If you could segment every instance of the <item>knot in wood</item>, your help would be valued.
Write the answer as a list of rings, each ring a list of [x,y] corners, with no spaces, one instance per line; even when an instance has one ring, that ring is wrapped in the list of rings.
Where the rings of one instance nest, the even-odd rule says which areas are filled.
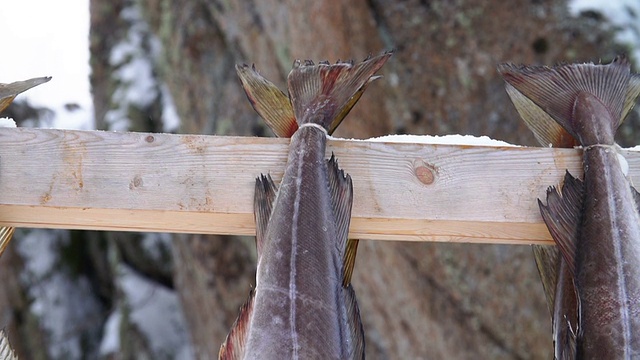
[[[414,163],[414,173],[420,182],[426,185],[430,185],[434,183],[436,176],[436,169],[433,165],[426,162],[422,160],[416,160]]]

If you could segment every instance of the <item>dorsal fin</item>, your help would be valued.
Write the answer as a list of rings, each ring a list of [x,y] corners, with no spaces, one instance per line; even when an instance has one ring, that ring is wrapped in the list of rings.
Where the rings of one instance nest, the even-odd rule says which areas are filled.
[[[581,94],[587,94],[601,103],[607,110],[613,123],[608,125],[612,127],[613,134],[622,121],[631,76],[629,61],[623,57],[618,57],[611,63],[607,65],[581,64],[562,65],[553,68],[524,66],[518,67],[507,64],[499,65],[498,70],[506,81],[548,114],[575,138],[580,139],[582,134],[579,134],[581,127],[574,123],[573,115],[575,110],[575,104]]]
[[[40,77],[38,78],[34,78],[22,81],[19,81],[7,84],[0,84],[0,111],[2,111],[8,107],[17,95],[38,85],[48,82],[52,77]]]
[[[253,310],[253,303],[255,291],[251,290],[248,298],[244,305],[240,309],[239,314],[224,342],[220,347],[218,359],[221,360],[242,360],[246,351],[246,343]]]
[[[543,219],[553,238],[560,250],[568,266],[572,276],[575,278],[575,259],[576,245],[581,218],[583,202],[583,183],[579,180],[574,178],[567,170],[561,192],[559,193],[555,187],[550,187],[547,192],[547,206],[538,200]]]
[[[256,240],[257,258],[260,259],[266,234],[268,224],[277,192],[277,188],[270,175],[262,175],[256,179],[254,198],[254,217],[256,225]]]
[[[333,154],[327,163],[329,186],[333,211],[336,227],[337,244],[343,263],[343,277],[342,282],[343,286],[347,286],[350,282],[358,246],[358,240],[348,239],[348,235],[351,216],[351,212],[353,200],[353,190],[351,177],[339,168],[337,161]]]
[[[257,72],[254,66],[242,65],[236,65],[236,70],[248,99],[257,113],[262,117],[267,124],[278,137],[290,137],[294,134],[298,127],[289,98],[279,89],[272,83]]]
[[[295,115],[299,125],[310,122],[316,123],[327,129],[335,129],[337,125],[334,120],[341,121],[362,94],[366,86],[374,75],[391,56],[391,51],[354,65],[350,62],[343,62],[329,65],[325,63],[315,64],[311,62],[304,62],[296,61],[293,68],[288,76],[288,88]]]

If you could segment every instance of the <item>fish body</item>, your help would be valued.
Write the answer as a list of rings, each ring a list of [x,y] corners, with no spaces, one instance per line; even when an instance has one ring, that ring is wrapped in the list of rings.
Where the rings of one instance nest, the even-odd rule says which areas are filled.
[[[579,64],[559,66],[555,68],[502,66],[498,68],[508,83],[508,90],[518,109],[541,142],[555,144],[568,134],[583,147],[584,180],[580,181],[567,172],[561,191],[551,187],[547,193],[547,206],[539,201],[542,216],[562,255],[557,271],[557,284],[554,305],[554,340],[556,344],[555,357],[566,359],[640,359],[640,220],[639,209],[640,197],[627,178],[621,165],[622,158],[614,141],[615,132],[633,106],[640,91],[640,76],[630,73],[628,62],[622,57],[607,65]],[[573,305],[573,285],[577,296]]]
[[[220,351],[220,359],[360,359],[364,357],[364,336],[354,291],[350,279],[355,253],[354,240],[347,240],[353,194],[351,179],[340,170],[334,157],[325,161],[326,139],[353,106],[375,74],[391,54],[386,53],[358,64],[346,63],[330,64],[296,63],[288,78],[289,98],[247,66],[237,68],[245,90],[254,107],[279,136],[291,136],[287,163],[281,183],[277,188],[270,177],[263,175],[257,179],[254,206],[258,260],[256,285]]]
[[[344,290],[337,282],[340,278],[342,262],[336,243],[338,233],[329,190],[327,165],[324,158],[326,138],[326,133],[318,127],[302,126],[292,137],[287,165],[272,212],[266,234],[266,241],[258,264],[256,294],[252,327],[247,343],[247,357],[271,359],[320,358],[347,358],[347,344],[341,344],[343,337],[348,331]]]

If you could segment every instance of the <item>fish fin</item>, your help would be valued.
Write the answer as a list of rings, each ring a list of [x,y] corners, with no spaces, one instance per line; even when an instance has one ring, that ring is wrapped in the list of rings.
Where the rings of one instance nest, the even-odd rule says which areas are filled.
[[[344,296],[344,302],[346,307],[347,323],[349,334],[350,343],[351,345],[349,349],[350,352],[346,358],[351,359],[364,359],[365,341],[363,327],[354,289],[352,285],[349,285],[342,289]]]
[[[553,316],[553,329],[554,351],[556,359],[576,359],[577,332],[579,325],[579,302],[577,290],[567,262],[561,256],[559,259],[558,275]]]
[[[246,344],[248,332],[250,328],[250,324],[253,310],[253,304],[255,296],[255,290],[252,289],[247,300],[240,309],[240,312],[224,342],[220,347],[218,359],[223,360],[236,360],[243,359],[246,349]]]
[[[248,99],[256,112],[264,119],[267,124],[278,137],[291,137],[298,128],[291,104],[287,95],[286,95],[272,83],[257,72],[254,66],[242,65],[236,65],[236,70]]]
[[[614,132],[621,123],[625,101],[628,93],[631,74],[629,61],[624,57],[618,57],[611,63],[606,65],[580,64],[563,65],[552,68],[545,67],[525,66],[518,67],[510,64],[501,64],[498,69],[505,81],[514,87],[547,113],[575,138],[580,139],[579,127],[574,122],[574,110],[580,110],[580,106],[574,106],[584,97],[579,95],[588,94],[589,98],[594,98],[606,108],[613,122],[611,125]]]
[[[354,239],[348,239],[348,235],[350,222],[353,199],[353,190],[351,177],[338,167],[337,160],[333,154],[327,163],[328,171],[329,189],[331,196],[332,207],[336,226],[337,245],[343,261],[343,275],[342,284],[346,287],[350,282],[356,255],[359,241]]]
[[[0,99],[0,112],[5,110],[13,101],[15,99],[16,95],[12,95],[14,96],[9,96],[1,98]]]
[[[350,62],[341,62],[331,65],[326,63],[314,64],[309,61],[302,63],[297,60],[288,76],[288,88],[291,101],[293,105],[294,113],[299,125],[306,123],[316,123],[328,130],[338,127],[334,120],[341,121],[340,116],[344,117],[362,94],[367,84],[393,53],[386,52],[378,56],[369,59],[355,65]]]
[[[639,212],[640,210],[640,194],[634,187],[630,185],[632,194],[633,195],[636,206]]]
[[[343,107],[342,111],[336,116],[329,126],[327,131],[330,136],[334,132],[351,110],[361,97],[369,84],[378,79],[382,76],[372,76],[349,100],[347,104]]]
[[[576,245],[581,217],[583,193],[583,183],[579,179],[575,178],[567,171],[565,176],[563,185],[560,194],[555,187],[550,187],[547,192],[547,206],[538,200],[543,219],[549,231],[560,250],[570,270],[572,277],[574,277]]]
[[[629,83],[628,90],[625,98],[621,122],[623,121],[634,107],[637,99],[640,95],[640,74],[632,74],[630,78]]]
[[[22,81],[19,81],[7,84],[0,84],[0,111],[5,110],[11,103],[16,96],[21,93],[38,85],[48,82],[52,77],[40,77],[38,78],[34,78]]]
[[[11,347],[7,336],[4,330],[0,329],[0,360],[17,360],[18,358],[15,353],[13,349]]]
[[[558,271],[560,256],[557,246],[532,245],[532,247],[536,264],[543,287],[548,307],[551,314],[553,317],[556,290],[558,275]]]
[[[548,114],[533,102],[508,83],[506,83],[506,90],[511,100],[519,114],[529,128],[534,134],[539,143],[545,147],[549,146],[571,148],[578,145],[574,137],[571,135]]]
[[[351,284],[351,281],[356,259],[357,254],[357,250],[359,243],[359,239],[348,239],[345,247],[343,259],[343,277],[342,286],[346,287]]]
[[[11,240],[14,233],[15,229],[14,227],[0,227],[0,256],[2,255]]]
[[[260,259],[268,224],[277,192],[277,188],[270,175],[262,175],[256,179],[254,198],[254,217],[256,225],[256,246],[258,259]]]

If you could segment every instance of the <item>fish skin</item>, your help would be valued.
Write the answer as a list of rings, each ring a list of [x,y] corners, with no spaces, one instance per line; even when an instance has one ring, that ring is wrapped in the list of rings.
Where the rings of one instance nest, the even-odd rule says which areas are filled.
[[[254,108],[280,136],[293,132],[283,179],[277,189],[270,178],[264,175],[257,179],[254,204],[257,232],[258,265],[255,288],[220,351],[219,359],[364,359],[364,335],[354,291],[350,279],[357,243],[347,239],[353,194],[351,178],[339,169],[334,157],[327,161],[325,155],[327,135],[336,128],[362,94],[366,86],[375,79],[374,74],[392,54],[386,53],[360,63],[314,64],[310,61],[296,62],[288,78],[291,107],[280,111],[270,108],[268,104],[287,104],[273,85],[247,66],[237,67],[244,89]]]
[[[637,193],[626,177],[619,162],[617,148],[614,144],[614,134],[640,91],[640,81],[637,75],[630,74],[628,62],[622,57],[607,65],[580,64],[559,66],[555,68],[502,66],[498,69],[508,83],[546,112],[583,146],[584,183],[567,174],[561,191],[551,187],[547,195],[547,205],[540,203],[541,213],[566,262],[578,292],[579,322],[576,337],[576,359],[632,359],[640,357],[640,216],[638,210]]]
[[[346,318],[346,308],[336,282],[341,270],[341,260],[335,245],[336,230],[327,182],[328,176],[324,158],[326,135],[319,128],[305,126],[299,129],[291,139],[291,148],[284,176],[280,186],[266,235],[267,240],[258,264],[255,305],[246,351],[248,358],[283,359],[346,358],[346,353],[340,345],[343,340],[338,336],[345,331],[346,325],[336,320]],[[310,243],[303,239],[314,239]],[[317,221],[309,221],[312,216]]]

